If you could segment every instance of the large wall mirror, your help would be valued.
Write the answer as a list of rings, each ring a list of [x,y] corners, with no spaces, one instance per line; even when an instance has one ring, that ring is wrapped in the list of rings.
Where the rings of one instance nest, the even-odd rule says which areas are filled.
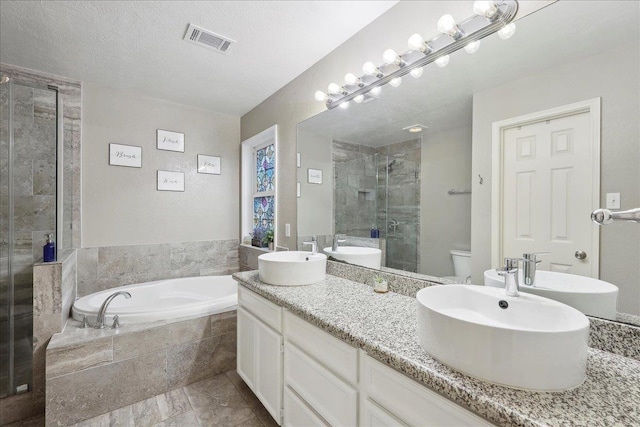
[[[298,124],[298,242],[317,235],[320,248],[330,247],[335,233],[346,234],[346,245],[375,247],[381,250],[381,268],[443,278],[442,282],[468,282],[485,285],[485,271],[499,267],[503,257],[522,257],[523,253],[545,252],[538,269],[600,279],[618,286],[617,308],[613,315],[586,313],[633,323],[640,314],[640,224],[618,222],[599,228],[588,219],[592,210],[606,205],[607,195],[619,198],[621,210],[640,207],[640,4],[636,2],[567,2],[559,1],[517,21],[517,33],[505,42],[494,35],[483,40],[480,50],[473,54],[458,50],[444,69],[430,63],[421,78],[403,77],[401,87],[384,86],[377,100],[327,111]],[[573,283],[579,287],[589,287],[586,281]]]

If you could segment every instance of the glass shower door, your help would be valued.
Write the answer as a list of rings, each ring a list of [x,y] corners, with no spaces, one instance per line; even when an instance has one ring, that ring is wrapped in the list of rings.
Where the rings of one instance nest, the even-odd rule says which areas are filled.
[[[10,350],[12,340],[10,324],[12,301],[12,291],[9,280],[8,231],[8,156],[9,134],[9,83],[0,84],[0,398],[7,396],[11,391],[10,382],[11,365]]]

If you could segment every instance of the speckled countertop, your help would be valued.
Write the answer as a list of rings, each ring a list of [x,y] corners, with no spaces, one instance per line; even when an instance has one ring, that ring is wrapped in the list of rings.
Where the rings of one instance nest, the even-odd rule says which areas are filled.
[[[496,385],[458,373],[436,361],[420,347],[417,336],[416,303],[413,298],[393,293],[375,294],[370,286],[328,275],[325,281],[312,285],[296,287],[269,286],[260,282],[257,271],[234,273],[234,278],[244,286],[346,342],[365,351],[370,355],[500,426],[640,426],[640,361],[589,348],[587,378],[584,384],[570,391],[549,393],[518,390]]]

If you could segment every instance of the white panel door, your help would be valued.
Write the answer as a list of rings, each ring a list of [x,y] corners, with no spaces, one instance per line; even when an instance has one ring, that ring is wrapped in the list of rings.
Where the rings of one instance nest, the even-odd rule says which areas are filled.
[[[511,128],[504,131],[502,145],[502,217],[503,221],[502,238],[502,256],[520,258],[523,253],[546,252],[551,254],[539,257],[542,262],[538,269],[592,276],[592,264],[597,262],[591,223],[590,214],[593,209],[592,193],[593,155],[590,127],[590,114],[585,112],[551,120]],[[575,257],[575,251],[584,251],[588,256],[581,261]]]

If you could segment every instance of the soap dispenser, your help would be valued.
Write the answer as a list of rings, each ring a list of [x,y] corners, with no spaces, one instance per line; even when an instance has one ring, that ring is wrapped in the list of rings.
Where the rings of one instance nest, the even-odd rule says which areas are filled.
[[[56,261],[56,249],[55,244],[53,240],[52,234],[47,234],[47,238],[46,243],[43,248],[43,261],[46,262],[51,262]]]

